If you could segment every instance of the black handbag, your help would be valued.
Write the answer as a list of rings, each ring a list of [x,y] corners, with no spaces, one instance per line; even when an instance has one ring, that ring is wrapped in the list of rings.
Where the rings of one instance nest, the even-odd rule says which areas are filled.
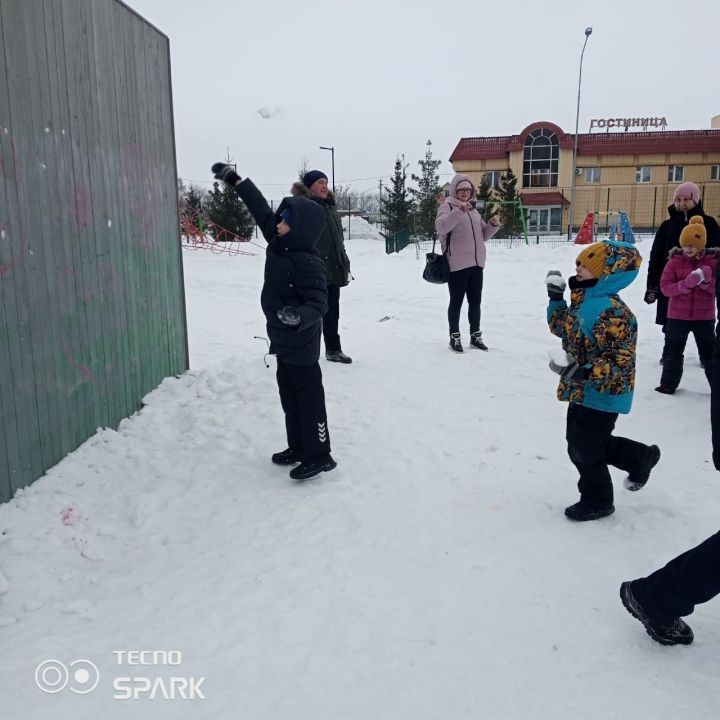
[[[425,281],[434,284],[446,284],[449,280],[450,271],[448,259],[446,253],[438,254],[435,252],[436,238],[433,238],[433,250],[426,254],[426,264],[422,276]],[[448,234],[448,249],[450,238]]]

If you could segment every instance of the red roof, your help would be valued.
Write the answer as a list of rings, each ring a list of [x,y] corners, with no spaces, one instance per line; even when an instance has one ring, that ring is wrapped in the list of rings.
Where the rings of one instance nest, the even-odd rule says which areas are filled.
[[[720,152],[720,130],[661,131],[583,134],[578,136],[578,155],[589,154],[623,155],[640,153],[645,154],[652,154],[676,152]]]
[[[720,152],[720,129],[708,130],[660,131],[635,132],[591,133],[578,135],[578,155],[608,155],[653,154],[675,152]],[[521,150],[528,134],[534,130],[543,127],[553,130],[558,136],[560,148],[573,148],[574,135],[564,133],[558,126],[548,122],[536,122],[524,129],[519,135],[505,136],[461,138],[450,157],[450,162],[495,159],[506,159],[510,151]]]
[[[521,198],[524,206],[546,206],[569,205],[569,201],[564,197],[563,192],[555,191],[549,192],[536,192],[538,193],[524,192],[520,193]]]

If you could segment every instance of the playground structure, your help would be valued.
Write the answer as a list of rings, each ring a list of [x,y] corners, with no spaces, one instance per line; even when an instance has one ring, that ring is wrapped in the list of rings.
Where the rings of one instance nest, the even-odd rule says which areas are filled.
[[[606,218],[604,226],[610,240],[620,240],[634,244],[635,236],[625,211],[619,210],[611,211],[592,211],[587,214],[575,239],[575,244],[588,244],[595,242],[601,226],[599,218]]]
[[[205,249],[217,254],[223,253],[233,255],[254,255],[257,253],[240,250],[240,243],[250,243],[252,238],[243,238],[209,220],[199,213],[188,206],[180,208],[179,217],[180,229],[183,248],[195,250]]]
[[[524,206],[519,195],[516,200],[506,201],[493,198],[489,198],[484,201],[478,201],[477,205],[479,210],[485,219],[489,219],[489,216],[495,214],[497,206],[501,206],[502,209],[500,214],[504,225],[507,225],[508,216],[510,216],[509,228],[514,228],[519,220],[521,231],[521,236],[524,240],[525,244],[529,245],[528,236],[528,231],[526,207]],[[488,210],[488,218],[485,217],[484,209]],[[512,240],[512,234],[507,237]]]

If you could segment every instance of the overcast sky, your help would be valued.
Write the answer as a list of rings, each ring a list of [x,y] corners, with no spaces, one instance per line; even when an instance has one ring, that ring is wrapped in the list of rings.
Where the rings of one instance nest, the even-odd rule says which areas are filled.
[[[242,175],[252,177],[271,198],[281,198],[295,179],[303,157],[330,177],[330,154],[317,146],[335,146],[335,182],[361,190],[378,189],[378,177],[391,175],[396,155],[404,153],[414,172],[430,138],[435,156],[443,160],[442,173],[452,173],[448,158],[461,136],[513,135],[535,120],[553,121],[566,131],[574,132],[579,64],[586,26],[593,27],[583,61],[580,132],[588,132],[591,118],[667,117],[668,129],[709,129],[711,116],[720,114],[720,1],[708,0],[681,3],[676,0],[572,0],[459,1],[338,0],[319,2],[240,0],[126,0],[128,4],[170,38],[179,176],[199,184],[212,182],[208,166],[230,154]]]

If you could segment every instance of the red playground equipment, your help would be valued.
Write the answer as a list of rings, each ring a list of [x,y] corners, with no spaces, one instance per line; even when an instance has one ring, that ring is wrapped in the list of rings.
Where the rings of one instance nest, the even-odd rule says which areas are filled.
[[[240,243],[251,243],[251,238],[241,237],[207,219],[189,207],[180,209],[179,217],[182,246],[186,249],[207,249],[214,253],[226,253],[232,255],[255,255],[256,253],[240,250]]]

